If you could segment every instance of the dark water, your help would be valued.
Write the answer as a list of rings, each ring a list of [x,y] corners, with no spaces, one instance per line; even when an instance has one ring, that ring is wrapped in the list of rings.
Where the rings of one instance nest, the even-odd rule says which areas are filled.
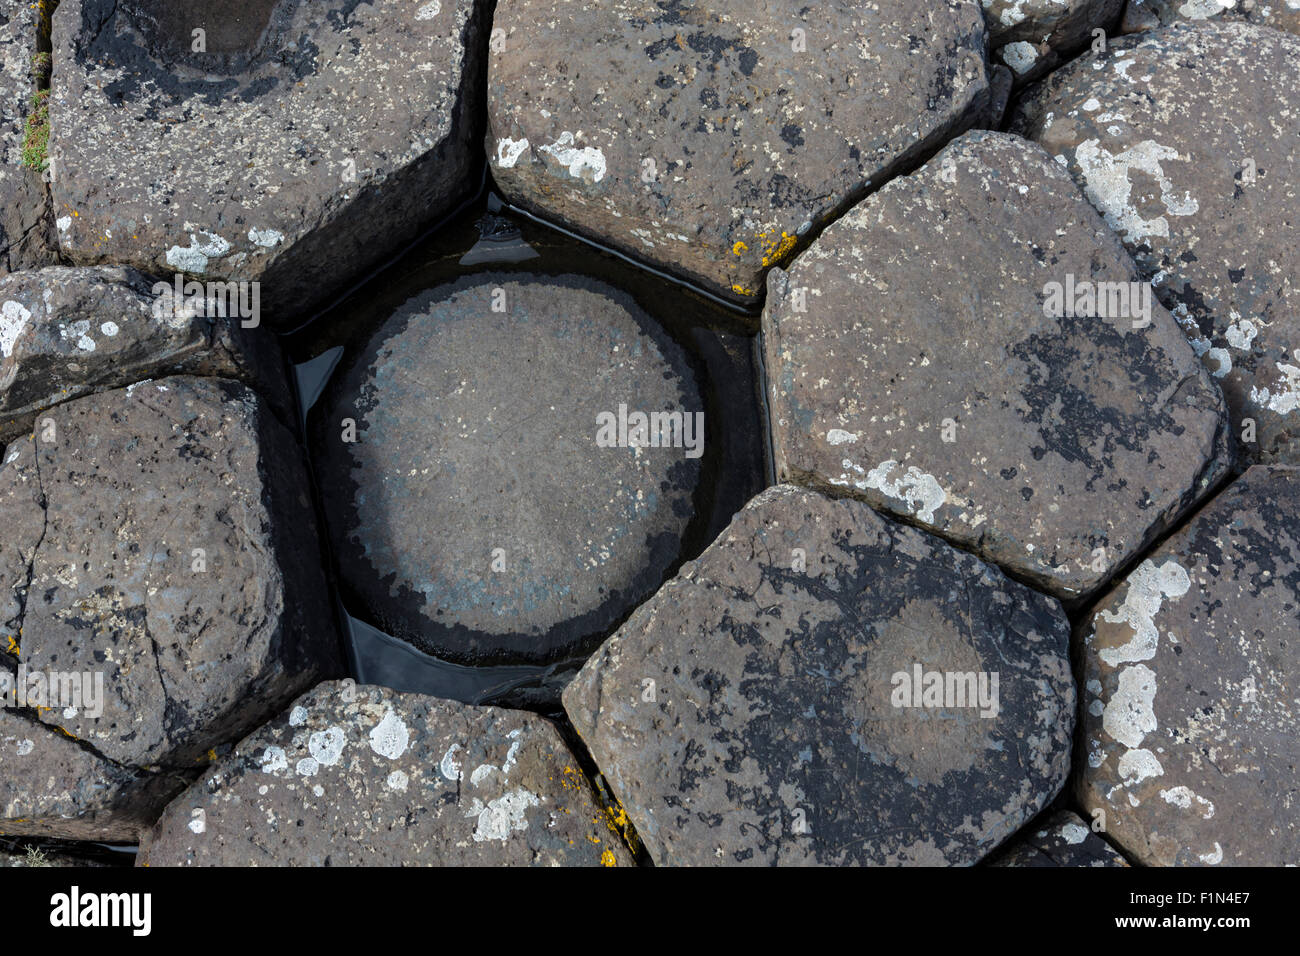
[[[683,540],[682,555],[666,576],[674,574],[682,562],[698,556],[751,497],[769,484],[771,471],[758,342],[758,316],[582,241],[501,203],[486,189],[456,216],[312,322],[282,338],[295,372],[306,435],[311,433],[312,409],[352,350],[362,347],[376,328],[412,297],[428,289],[482,272],[516,272],[539,275],[579,274],[598,279],[626,292],[687,351],[699,377],[709,435],[693,519]],[[537,665],[470,667],[439,660],[373,627],[350,598],[347,581],[334,581],[352,675],[358,681],[477,704],[496,703],[548,712],[558,710],[558,695],[586,656]],[[591,637],[585,649],[589,655],[614,629]]]

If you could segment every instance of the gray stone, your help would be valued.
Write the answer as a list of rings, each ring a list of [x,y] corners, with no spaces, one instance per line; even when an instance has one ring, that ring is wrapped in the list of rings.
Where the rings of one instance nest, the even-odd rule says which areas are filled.
[[[154,294],[155,282],[132,269],[116,267],[50,267],[39,271],[14,273],[0,279],[0,442],[29,431],[39,411],[84,395],[170,374],[192,374],[239,379],[255,389],[283,421],[294,420],[284,364],[276,338],[265,329],[245,328],[229,295],[200,300],[170,290]]]
[[[40,26],[40,8],[30,0],[0,0],[0,276],[10,271],[41,266],[53,261],[53,226],[49,211],[49,198],[40,171],[23,165],[23,149],[28,119],[36,105],[33,100],[37,90],[34,60]]]
[[[993,57],[1011,68],[1021,82],[1028,82],[1047,74],[1070,56],[1091,43],[1095,29],[1108,30],[1115,26],[1125,5],[1125,0],[981,0],[988,24],[990,47],[994,52]]]
[[[1215,18],[1243,20],[1293,33],[1300,34],[1300,5],[1293,0],[1128,0],[1121,29],[1126,33],[1148,30],[1182,21],[1197,21]]]
[[[787,262],[799,245],[849,204],[984,115],[988,99],[983,18],[977,0],[923,4],[910,0],[881,0],[866,7],[849,4],[811,4],[789,9],[728,0],[697,6],[636,0],[580,5],[558,0],[512,0],[497,5],[489,70],[487,151],[494,179],[507,198],[555,221],[729,297],[757,304],[767,268]]]
[[[553,866],[632,865],[631,856],[614,827],[614,816],[601,804],[554,726],[536,715],[495,708],[481,708],[344,681],[319,685],[273,722],[251,735],[168,807],[156,826],[142,838],[139,866],[323,866],[396,865]]]
[[[60,248],[74,264],[124,263],[156,276],[181,271],[201,277],[263,282],[263,301],[273,324],[309,312],[432,225],[476,187],[475,164],[481,133],[481,75],[487,2],[476,0],[365,4],[355,0],[249,0],[217,5],[201,0],[64,0],[55,14],[51,153],[57,170],[52,189]],[[192,30],[206,30],[206,52],[193,52]]]
[[[1043,144],[1070,173],[1128,247],[1224,389],[1233,418],[1233,431],[1253,461],[1300,462],[1300,293],[1300,201],[1295,186],[1300,173],[1300,41],[1299,37],[1243,23],[1213,21],[1175,26],[1113,42],[1107,57],[1079,60],[1056,72],[1029,98],[1020,102],[1011,128]]]
[[[1132,259],[1058,165],[1040,147],[1004,133],[978,132],[963,136],[913,175],[893,182],[832,225],[789,269],[771,273],[763,324],[777,478],[852,496],[943,535],[1056,596],[1077,600],[1099,587],[1168,527],[1227,471],[1231,458],[1223,399],[1170,315],[1149,295],[1150,325],[1139,307],[1123,317],[1048,316],[1052,284],[1074,303],[1070,282],[1141,284]]]
[[[1104,812],[1107,834],[1137,862],[1146,865],[1218,865],[1283,866],[1300,864],[1300,819],[1295,812],[1296,767],[1300,764],[1300,498],[1300,468],[1255,465],[1137,568],[1080,627],[1085,704],[1076,790],[1087,813]]]
[[[1068,659],[1068,625],[1056,601],[1008,580],[995,569],[931,536],[887,520],[860,503],[781,485],[758,495],[698,560],[689,562],[592,657],[563,695],[566,711],[656,864],[968,864],[976,862],[1038,813],[1063,785],[1068,768],[1076,696]],[[983,709],[955,697],[914,708],[901,696],[918,669],[926,685],[934,676],[986,680]]]
[[[1076,814],[1062,810],[1013,843],[989,865],[999,867],[1128,867],[1127,861],[1100,837],[1095,834],[1090,825]]]
[[[71,401],[40,418],[35,434],[8,445],[0,475],[0,575],[0,622],[9,641],[6,665],[21,674],[84,674],[81,704],[28,694],[28,707],[5,718],[34,724],[26,735],[50,737],[60,748],[57,765],[27,760],[23,778],[5,774],[2,785],[21,792],[37,777],[52,791],[30,797],[36,805],[1,825],[10,833],[33,832],[74,837],[86,818],[130,833],[162,808],[159,802],[139,804],[112,780],[159,768],[192,771],[211,749],[246,734],[306,687],[338,671],[339,646],[321,567],[305,470],[295,455],[295,441],[248,388],[226,380],[173,377]],[[81,764],[96,764],[104,785],[80,785]]]
[[[45,724],[5,708],[0,715],[0,832],[81,840],[134,841],[145,828],[151,825],[167,802],[187,785],[184,776],[158,769],[125,767],[97,754]]]
[[[600,447],[598,429],[601,414],[680,412],[698,437],[703,405],[683,350],[624,294],[589,278],[488,274],[430,290],[405,304],[375,332],[324,398],[314,427],[324,501],[343,581],[360,603],[355,613],[427,652],[463,663],[544,662],[590,646],[660,584],[675,560],[693,512],[702,459],[685,447],[667,447],[668,433],[658,447]],[[356,442],[345,441],[348,421],[355,422]]]

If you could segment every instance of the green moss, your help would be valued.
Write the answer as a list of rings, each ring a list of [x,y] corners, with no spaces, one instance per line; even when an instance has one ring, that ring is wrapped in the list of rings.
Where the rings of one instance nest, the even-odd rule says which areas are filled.
[[[22,148],[22,165],[43,173],[48,164],[48,143],[50,130],[48,106],[50,76],[52,59],[49,52],[36,53],[32,60],[32,76],[38,88],[32,95]]]

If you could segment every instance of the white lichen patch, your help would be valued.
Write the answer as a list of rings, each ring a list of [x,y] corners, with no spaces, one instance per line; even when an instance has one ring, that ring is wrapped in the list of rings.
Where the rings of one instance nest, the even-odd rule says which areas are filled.
[[[1166,598],[1178,599],[1187,594],[1191,583],[1187,570],[1170,558],[1158,569],[1151,560],[1144,561],[1128,578],[1126,598],[1117,611],[1103,610],[1100,616],[1106,622],[1127,624],[1133,631],[1133,638],[1122,646],[1103,648],[1099,654],[1101,660],[1113,667],[1126,663],[1149,660],[1155,656],[1159,639],[1159,632],[1154,620]]]
[[[606,175],[606,160],[601,150],[593,147],[576,148],[574,133],[565,131],[560,136],[555,143],[540,147],[540,151],[551,156],[565,168],[571,177],[586,180],[593,183],[599,183]]]
[[[826,438],[828,443],[833,446],[837,446],[848,443],[856,443],[859,438],[858,434],[839,429],[830,429],[827,433]]]
[[[346,743],[345,735],[341,727],[333,726],[324,731],[313,733],[309,739],[308,750],[312,757],[322,766],[331,766],[339,762]]]
[[[190,244],[188,248],[174,245],[168,250],[165,257],[168,264],[181,271],[199,274],[205,273],[211,259],[220,258],[228,254],[232,247],[229,241],[214,233],[192,233],[189,237]],[[206,240],[200,242],[199,235],[206,236]]]
[[[1159,183],[1162,202],[1168,214],[1175,216],[1191,216],[1199,210],[1199,203],[1188,193],[1177,197],[1172,181],[1164,172],[1162,162],[1187,158],[1174,149],[1147,139],[1117,154],[1107,151],[1096,138],[1080,143],[1074,154],[1085,180],[1085,192],[1113,229],[1133,243],[1152,236],[1169,237],[1169,223],[1164,215],[1148,219],[1133,205],[1130,172],[1137,171],[1149,175]]]
[[[9,300],[0,305],[0,353],[6,358],[10,357],[14,346],[18,337],[25,328],[28,321],[31,317],[31,311],[17,301]]]
[[[1125,668],[1119,675],[1117,688],[1111,699],[1106,705],[1102,720],[1105,731],[1115,740],[1129,748],[1139,748],[1146,734],[1154,731],[1159,727],[1154,712],[1154,699],[1157,687],[1155,673],[1144,664],[1138,664]]]
[[[272,248],[282,242],[285,237],[280,231],[268,228],[259,230],[255,228],[248,231],[248,238],[255,245],[264,248]]]
[[[473,837],[476,842],[491,840],[505,841],[512,832],[526,830],[528,826],[526,815],[527,809],[541,805],[538,796],[523,788],[517,788],[491,801],[477,813],[477,824]],[[481,806],[477,800],[476,805]]]
[[[1004,63],[1019,75],[1027,73],[1038,60],[1038,53],[1034,46],[1027,42],[1020,41],[1007,44],[1001,49],[1000,55]]]
[[[407,725],[389,708],[381,720],[369,733],[370,748],[376,753],[390,759],[396,759],[404,753],[408,745],[410,737]]]
[[[1077,845],[1082,843],[1087,837],[1089,833],[1088,828],[1082,825],[1074,823],[1065,823],[1061,829],[1061,835],[1067,844],[1072,845]]]
[[[1290,414],[1300,409],[1300,366],[1278,362],[1276,366],[1281,379],[1271,387],[1252,387],[1250,395],[1252,402],[1278,414]]]
[[[904,503],[910,513],[922,522],[931,523],[935,520],[935,512],[947,502],[947,494],[934,476],[924,472],[914,466],[909,466],[904,470],[899,462],[891,459],[878,465],[859,480],[854,480],[845,475],[832,483],[843,485],[851,484],[860,490],[875,490],[888,497]],[[846,468],[853,464],[846,461]]]
[[[529,148],[529,142],[527,138],[516,140],[507,137],[499,140],[497,144],[497,165],[501,168],[513,168],[520,157]]]
[[[1212,802],[1198,795],[1188,787],[1181,785],[1160,791],[1160,796],[1168,803],[1180,809],[1189,810],[1195,809],[1205,820],[1214,817],[1215,808]]]
[[[1120,757],[1118,764],[1118,770],[1124,786],[1133,786],[1140,783],[1144,780],[1163,775],[1164,771],[1161,763],[1154,753],[1149,750],[1140,748],[1128,750]]]
[[[274,773],[288,769],[287,756],[283,748],[276,746],[268,746],[261,757],[261,771],[265,773]]]

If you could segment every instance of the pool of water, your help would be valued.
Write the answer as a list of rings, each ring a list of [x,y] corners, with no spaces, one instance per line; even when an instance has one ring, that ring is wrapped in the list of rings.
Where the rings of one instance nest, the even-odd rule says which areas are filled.
[[[683,537],[681,554],[664,578],[672,577],[682,562],[697,557],[747,501],[770,483],[772,470],[762,382],[758,316],[662,274],[641,267],[617,253],[590,244],[505,204],[485,185],[477,197],[388,266],[355,288],[333,307],[281,339],[295,374],[304,434],[313,435],[313,410],[340,368],[400,306],[422,291],[482,272],[514,272],[542,275],[578,274],[600,280],[625,292],[688,353],[699,380],[710,437],[702,461],[702,478],[693,500],[695,513]],[[584,660],[615,628],[584,638],[581,655],[534,665],[464,666],[435,658],[373,626],[335,568],[330,568],[351,672],[355,680],[476,704],[502,704],[550,713],[558,711],[558,694]]]

